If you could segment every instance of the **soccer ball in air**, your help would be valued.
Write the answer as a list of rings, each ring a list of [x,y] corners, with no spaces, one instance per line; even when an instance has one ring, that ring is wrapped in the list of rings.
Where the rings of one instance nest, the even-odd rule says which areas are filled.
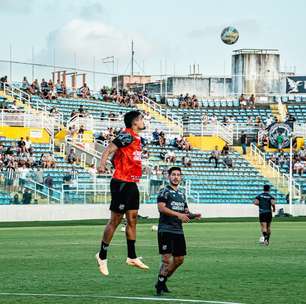
[[[227,26],[229,27],[224,28],[221,34],[221,38],[224,43],[230,45],[236,43],[239,37],[239,33],[237,29],[232,26]]]
[[[157,231],[158,230],[158,226],[157,225],[153,225],[151,228],[151,231]]]

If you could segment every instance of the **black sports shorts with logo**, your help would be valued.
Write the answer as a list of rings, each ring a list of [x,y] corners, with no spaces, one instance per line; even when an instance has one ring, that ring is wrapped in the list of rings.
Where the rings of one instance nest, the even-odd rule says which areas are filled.
[[[158,232],[158,236],[159,252],[161,254],[172,254],[174,257],[179,256],[183,256],[187,255],[186,248],[186,243],[185,239],[184,234],[178,234],[167,232]]]
[[[139,210],[139,192],[137,184],[133,182],[126,182],[114,179],[112,179],[110,183],[111,195],[111,201],[110,210],[114,212],[124,214],[126,211],[131,210]]]
[[[262,222],[271,223],[272,221],[272,213],[270,212],[266,212],[268,213],[263,213],[259,214],[259,221]]]

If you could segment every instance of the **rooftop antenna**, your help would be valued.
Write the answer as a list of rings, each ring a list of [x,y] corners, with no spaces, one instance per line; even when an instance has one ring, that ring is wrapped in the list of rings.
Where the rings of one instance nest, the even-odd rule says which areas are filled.
[[[131,52],[132,50],[131,55],[131,74],[133,77],[134,73],[134,53],[135,55],[134,48],[134,43],[132,39],[132,47]]]

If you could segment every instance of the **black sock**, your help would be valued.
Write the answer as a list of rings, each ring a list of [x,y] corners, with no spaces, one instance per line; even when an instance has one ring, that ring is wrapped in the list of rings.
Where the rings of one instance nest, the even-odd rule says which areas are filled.
[[[105,259],[107,258],[107,252],[109,245],[102,241],[100,250],[99,255],[100,259],[104,260]]]
[[[267,240],[269,241],[271,233],[267,233]]]
[[[127,238],[127,244],[128,254],[128,258],[134,259],[138,256],[136,256],[135,247],[135,240],[128,240]]]
[[[157,285],[161,286],[165,284],[167,280],[167,276],[166,276],[159,274],[158,276],[158,280]]]
[[[265,240],[267,240],[267,236],[268,236],[267,232],[263,232],[262,234],[263,234]]]

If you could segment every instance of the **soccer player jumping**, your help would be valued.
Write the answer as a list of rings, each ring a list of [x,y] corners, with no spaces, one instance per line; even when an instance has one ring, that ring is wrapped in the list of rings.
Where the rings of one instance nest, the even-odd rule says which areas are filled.
[[[156,291],[156,295],[160,296],[164,292],[169,292],[166,283],[167,279],[175,272],[178,267],[182,265],[186,251],[186,244],[183,230],[182,223],[187,223],[192,219],[200,219],[202,214],[193,214],[189,212],[188,206],[186,201],[185,194],[178,189],[180,183],[182,179],[181,169],[178,167],[171,167],[168,171],[169,184],[159,192],[157,200],[160,216],[158,230],[158,237],[159,253],[161,254],[162,262],[159,273],[157,282],[155,286]]]
[[[105,150],[102,155],[98,171],[101,173],[105,172],[106,163],[110,155],[114,153],[112,161],[115,169],[113,176],[110,183],[111,195],[111,203],[110,207],[111,213],[111,217],[104,231],[100,252],[95,255],[98,263],[100,272],[106,276],[109,274],[107,263],[107,252],[115,231],[122,220],[125,213],[127,223],[126,227],[127,251],[128,251],[126,264],[145,270],[149,268],[137,257],[135,249],[136,233],[136,226],[139,207],[139,191],[136,183],[140,180],[142,174],[141,151],[141,139],[138,132],[145,129],[143,115],[138,111],[130,111],[124,115],[124,122],[126,127],[109,145]]]
[[[259,195],[255,198],[255,200],[254,204],[259,207],[259,220],[260,222],[262,235],[264,239],[264,245],[268,246],[269,244],[270,237],[271,233],[272,211],[275,212],[275,198],[269,193],[270,191],[270,186],[268,185],[264,185],[264,192]]]

